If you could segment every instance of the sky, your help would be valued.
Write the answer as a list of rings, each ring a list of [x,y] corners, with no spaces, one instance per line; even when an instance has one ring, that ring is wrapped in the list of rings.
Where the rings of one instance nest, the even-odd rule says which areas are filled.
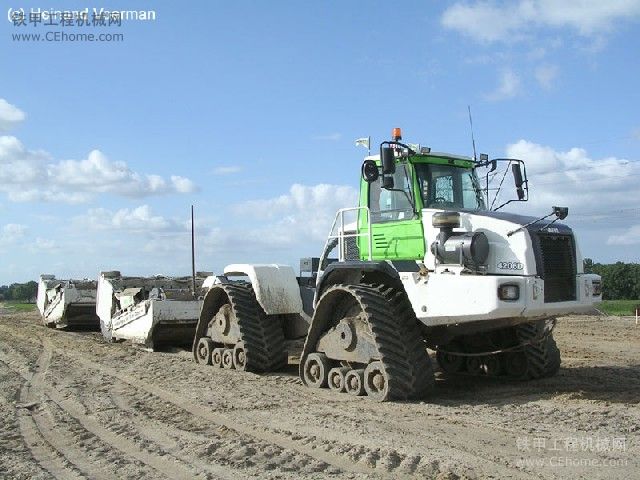
[[[505,207],[508,211],[542,216],[554,205],[569,206],[568,224],[575,230],[583,255],[600,262],[640,262],[640,95],[639,90],[640,0],[539,0],[439,2],[240,1],[7,1],[0,14],[0,285],[36,279],[40,273],[54,273],[60,278],[96,278],[100,270],[119,270],[126,275],[187,275],[190,271],[190,205],[195,207],[197,270],[219,272],[229,263],[285,263],[298,267],[300,257],[319,256],[336,209],[356,205],[361,163],[366,150],[353,144],[356,138],[371,136],[373,145],[389,139],[392,127],[402,127],[405,141],[460,155],[472,155],[467,107],[471,106],[477,150],[493,158],[511,156],[526,160],[531,200]],[[92,11],[153,10],[156,19],[129,18],[109,26],[47,25],[36,23],[38,11],[88,9]],[[71,34],[121,35],[120,41],[73,41]],[[54,41],[17,39],[16,34],[48,34]],[[10,14],[23,9],[27,25],[14,26]]]

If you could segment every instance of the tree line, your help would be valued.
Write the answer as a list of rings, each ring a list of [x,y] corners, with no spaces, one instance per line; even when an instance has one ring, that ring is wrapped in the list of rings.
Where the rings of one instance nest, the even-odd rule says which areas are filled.
[[[36,281],[30,281],[25,283],[14,283],[8,286],[6,285],[0,286],[0,300],[10,300],[28,302],[36,298],[38,285]]]
[[[633,300],[640,299],[640,264],[636,263],[630,263],[618,262],[611,264],[594,263],[592,259],[586,258],[584,261],[584,269],[585,273],[594,273],[602,276],[603,288],[603,299],[608,300],[620,300],[624,299]]]

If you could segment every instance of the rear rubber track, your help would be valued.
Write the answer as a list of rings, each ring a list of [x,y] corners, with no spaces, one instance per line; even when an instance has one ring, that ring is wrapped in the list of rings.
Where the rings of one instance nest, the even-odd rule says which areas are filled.
[[[252,286],[244,283],[221,285],[225,291],[238,323],[241,339],[244,344],[248,371],[263,372],[278,370],[286,364],[287,358],[284,342],[284,333],[280,322],[275,318],[267,316],[257,301]]]

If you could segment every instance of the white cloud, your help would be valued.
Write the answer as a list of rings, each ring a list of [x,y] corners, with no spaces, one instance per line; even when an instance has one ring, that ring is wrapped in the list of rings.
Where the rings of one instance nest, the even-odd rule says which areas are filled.
[[[12,128],[24,120],[26,117],[25,113],[18,108],[13,105],[9,103],[4,99],[0,98],[0,131],[4,130],[8,130]]]
[[[32,247],[32,251],[53,251],[58,249],[57,244],[54,240],[50,239],[45,239],[37,237]]]
[[[260,200],[250,200],[232,206],[227,210],[220,211],[217,225],[210,219],[201,219],[196,225],[196,258],[200,268],[208,270],[221,269],[224,265],[232,263],[289,263],[295,266],[300,256],[319,256],[338,208],[357,206],[358,192],[354,187],[328,184],[308,185],[294,184],[282,195]],[[188,222],[174,222],[180,230],[173,231],[173,226],[167,234],[153,234],[141,248],[148,255],[169,255],[187,257],[190,247]],[[99,211],[99,220],[93,223],[111,225]]]
[[[318,135],[317,135],[313,137],[314,140],[323,141],[337,141],[341,139],[343,134],[336,132],[328,134]]]
[[[545,89],[548,90],[552,88],[557,77],[559,71],[557,66],[551,65],[539,65],[535,70],[534,74],[537,81],[540,86]]]
[[[521,90],[521,84],[520,77],[510,69],[506,69],[502,71],[499,79],[499,83],[495,90],[485,95],[485,98],[490,101],[499,101],[513,98],[519,94]]]
[[[552,148],[523,140],[507,146],[506,153],[508,157],[525,160],[530,183],[531,207],[540,210],[554,205],[569,206],[571,212],[577,212],[585,217],[602,212],[614,212],[629,206],[640,205],[640,191],[634,186],[636,182],[627,179],[640,178],[640,163],[614,157],[607,157],[593,160],[583,148],[572,148],[566,151],[558,151]]]
[[[196,190],[195,184],[189,179],[178,176],[171,176],[168,180],[158,175],[142,174],[132,170],[123,162],[109,160],[100,150],[92,150],[86,159],[54,161],[47,152],[40,150],[29,150],[14,136],[0,136],[0,191],[5,192],[11,201],[59,201],[67,203],[82,203],[97,194],[106,193],[131,197],[137,197],[173,193],[189,193]]]
[[[231,165],[227,166],[221,166],[214,168],[213,173],[215,175],[229,175],[241,172],[243,170],[241,166],[235,165]]]
[[[446,9],[441,18],[441,22],[444,27],[455,30],[476,40],[484,42],[492,42],[500,40],[505,40],[518,33],[518,28],[521,24],[521,16],[513,11],[508,14],[501,8],[494,3],[480,2],[475,4],[467,4],[457,3]]]
[[[142,205],[138,207],[130,209],[126,208],[120,209],[114,212],[103,208],[90,209],[87,214],[76,218],[76,222],[81,226],[87,226],[92,229],[97,230],[125,231],[135,233],[153,234],[158,232],[169,231],[185,230],[185,227],[178,222],[153,213],[151,209],[148,205]]]
[[[626,231],[619,235],[612,235],[608,237],[607,242],[608,245],[636,245],[640,244],[640,224],[629,227]]]
[[[0,245],[7,245],[15,243],[23,238],[24,238],[27,228],[25,225],[17,224],[10,223],[3,226],[0,230]]]
[[[229,235],[227,230],[213,229],[210,236],[214,243],[236,245],[243,242],[248,245],[259,245],[266,248],[303,247],[309,243],[318,244],[325,240],[332,222],[338,209],[357,206],[358,191],[350,186],[326,184],[320,184],[312,186],[293,184],[287,193],[270,199],[246,201],[233,207],[233,213],[244,218],[251,218],[241,232],[236,231]]]
[[[536,29],[543,28],[570,29],[584,36],[598,36],[611,29],[621,21],[634,19],[640,16],[640,0],[568,0],[564,1],[550,0],[519,0],[518,2],[496,1],[477,1],[470,3],[459,2],[447,8],[442,15],[441,22],[444,27],[457,31],[475,40],[485,43],[500,41],[508,42],[522,38]]]

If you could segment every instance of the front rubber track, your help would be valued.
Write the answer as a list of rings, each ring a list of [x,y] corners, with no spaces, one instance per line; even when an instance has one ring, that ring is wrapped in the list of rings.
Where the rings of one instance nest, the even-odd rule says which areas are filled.
[[[331,287],[323,294],[316,309],[316,313],[331,312],[347,294],[356,300],[371,331],[377,348],[377,357],[382,364],[389,387],[387,395],[382,400],[402,400],[424,395],[433,383],[433,373],[430,360],[427,354],[422,337],[417,329],[412,311],[408,310],[407,303],[402,297],[403,293],[381,285],[349,285],[339,284]],[[318,338],[332,326],[326,320],[314,317],[313,322],[318,326],[311,345],[305,345],[306,354],[314,352]]]

